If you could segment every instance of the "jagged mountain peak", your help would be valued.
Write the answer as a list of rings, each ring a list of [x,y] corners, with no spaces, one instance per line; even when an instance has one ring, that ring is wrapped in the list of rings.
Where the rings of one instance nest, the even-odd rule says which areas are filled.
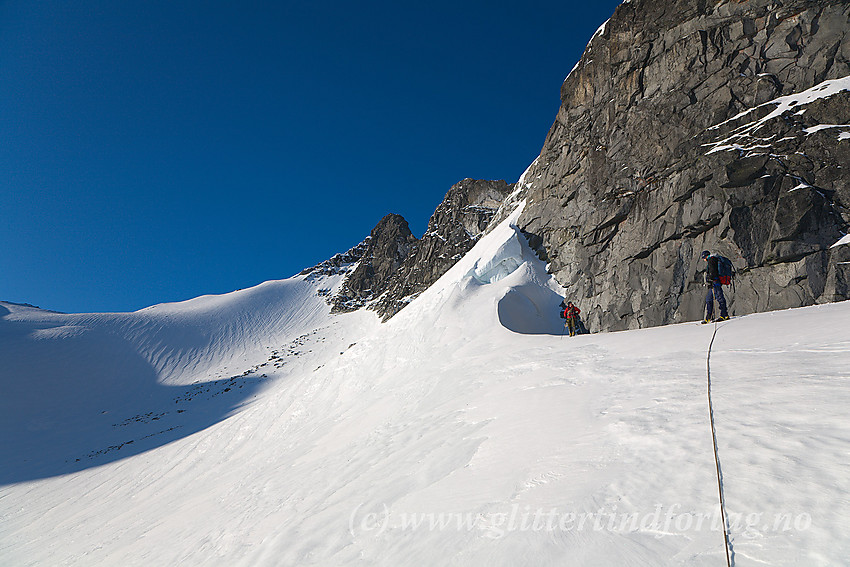
[[[419,240],[412,234],[406,221],[401,215],[388,214],[374,227],[369,237],[348,257],[356,259],[339,291],[330,299],[334,312],[347,312],[367,306],[376,310],[383,319],[387,320],[433,283],[467,252],[487,228],[501,204],[515,186],[502,180],[476,180],[467,178],[452,186],[430,219],[426,233]]]

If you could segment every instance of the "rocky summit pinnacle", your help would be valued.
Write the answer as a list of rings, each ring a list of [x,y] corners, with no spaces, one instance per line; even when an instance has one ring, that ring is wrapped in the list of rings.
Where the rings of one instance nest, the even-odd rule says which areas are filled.
[[[395,214],[386,215],[374,228],[367,239],[344,256],[354,263],[340,290],[330,299],[334,312],[350,311],[366,306],[375,309],[382,318],[388,319],[433,283],[462,257],[471,248],[487,227],[496,211],[515,185],[500,181],[464,179],[451,188],[430,219],[427,231],[420,240],[413,236],[404,218]],[[324,263],[304,273],[322,272]]]
[[[430,219],[427,231],[420,240],[414,252],[404,262],[388,283],[387,292],[376,305],[376,310],[384,319],[388,319],[436,281],[464,255],[468,252],[484,232],[501,204],[515,186],[502,181],[464,179],[451,188]]]
[[[332,300],[334,312],[343,312],[359,309],[382,294],[390,278],[400,267],[416,246],[417,240],[410,231],[407,221],[402,216],[395,214],[388,214],[374,227],[366,241],[366,247],[356,266],[346,279],[340,291]]]

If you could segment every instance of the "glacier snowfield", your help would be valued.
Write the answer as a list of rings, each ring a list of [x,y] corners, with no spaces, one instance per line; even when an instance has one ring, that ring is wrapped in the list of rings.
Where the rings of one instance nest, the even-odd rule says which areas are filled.
[[[381,325],[371,310],[333,316],[319,291],[340,286],[343,275],[290,278],[227,294],[117,314],[63,314],[0,302],[0,447],[0,562],[4,565],[723,565],[726,561],[722,525],[728,524],[734,565],[842,565],[850,555],[850,302],[740,317],[716,326],[691,323],[634,331],[563,338],[557,306],[563,294],[511,224],[513,216],[486,236],[438,282],[387,323]],[[721,518],[707,399],[706,354],[716,329],[711,361],[714,412],[727,513]]]

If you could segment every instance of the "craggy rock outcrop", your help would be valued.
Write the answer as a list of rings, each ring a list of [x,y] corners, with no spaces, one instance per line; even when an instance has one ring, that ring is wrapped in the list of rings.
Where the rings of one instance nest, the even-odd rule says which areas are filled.
[[[366,249],[353,270],[346,279],[341,289],[332,299],[333,312],[343,312],[356,310],[374,300],[384,292],[389,281],[416,247],[417,239],[412,235],[407,222],[402,216],[395,214],[387,214],[372,230],[369,237],[364,241]]]
[[[419,294],[435,282],[465,254],[469,251],[488,226],[496,211],[515,186],[502,180],[497,181],[464,179],[451,188],[430,219],[427,231],[419,242],[415,252],[409,256],[388,284],[386,293],[375,307],[384,320],[390,318]]]
[[[831,247],[849,228],[850,187],[850,79],[840,80],[850,75],[850,3],[843,0],[634,0],[620,5],[611,19],[591,40],[581,61],[566,79],[561,90],[562,105],[541,153],[520,184],[528,203],[518,223],[560,283],[568,288],[595,330],[616,330],[700,319],[703,311],[700,253],[705,248],[729,256],[740,272],[729,306],[736,315],[850,298],[850,246]]]
[[[407,222],[399,215],[388,215],[381,220],[364,242],[342,255],[337,255],[313,268],[303,271],[303,275],[349,272],[339,292],[329,299],[335,312],[351,311],[366,306],[376,310],[384,320],[391,317],[432,284],[459,260],[477,241],[514,185],[501,180],[495,181],[464,179],[451,188],[430,219],[427,231],[420,241],[412,235]]]
[[[344,253],[339,253],[315,266],[305,269],[297,275],[304,275],[309,280],[316,279],[325,276],[335,275],[341,273],[347,273],[356,268],[356,263],[365,256],[368,250],[371,236],[367,236],[365,240],[350,249]]]

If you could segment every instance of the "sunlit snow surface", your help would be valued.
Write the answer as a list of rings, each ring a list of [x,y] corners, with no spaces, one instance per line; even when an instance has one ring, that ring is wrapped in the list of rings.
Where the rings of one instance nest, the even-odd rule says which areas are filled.
[[[716,521],[718,496],[706,397],[706,350],[715,327],[692,323],[630,332],[564,337],[557,313],[560,292],[508,220],[489,234],[436,284],[383,326],[370,311],[332,317],[317,291],[336,287],[338,280],[298,277],[227,295],[156,307],[130,314],[60,315],[9,304],[0,305],[3,458],[0,494],[0,564],[25,565],[724,565],[724,539]],[[735,565],[838,565],[850,558],[850,423],[846,418],[850,400],[850,302],[743,317],[718,325],[711,363],[716,424]]]
[[[834,247],[850,244],[850,235],[845,235],[829,248],[836,248]]]

